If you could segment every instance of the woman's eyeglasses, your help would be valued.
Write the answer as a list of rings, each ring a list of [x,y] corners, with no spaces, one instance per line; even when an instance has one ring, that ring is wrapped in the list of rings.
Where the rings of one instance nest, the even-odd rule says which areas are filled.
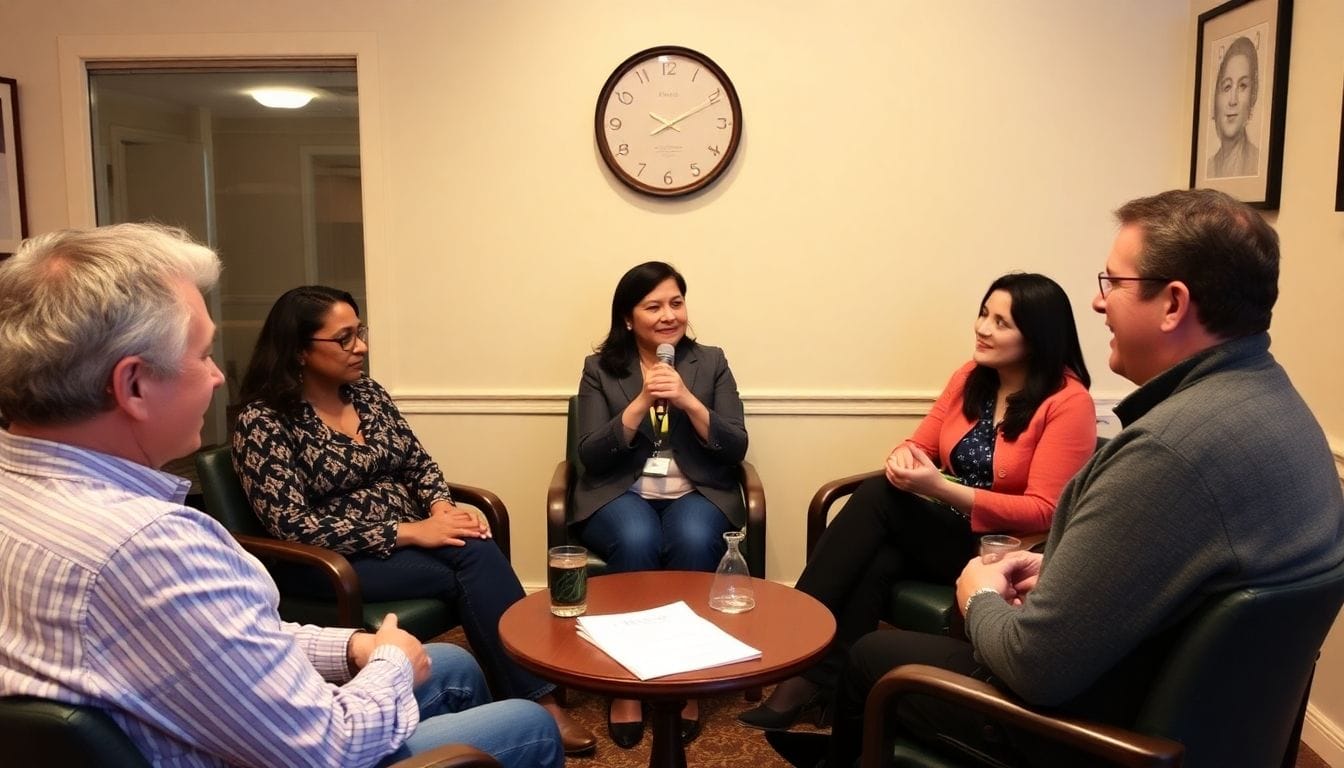
[[[310,337],[310,340],[332,342],[337,343],[341,349],[348,352],[353,351],[357,340],[367,342],[369,329],[367,325],[360,325],[356,330],[344,332],[337,336],[328,338],[318,337]]]
[[[1103,298],[1107,297],[1113,288],[1115,283],[1128,281],[1135,282],[1170,282],[1169,278],[1161,277],[1115,276],[1107,275],[1105,272],[1100,272],[1097,276],[1100,293]]]

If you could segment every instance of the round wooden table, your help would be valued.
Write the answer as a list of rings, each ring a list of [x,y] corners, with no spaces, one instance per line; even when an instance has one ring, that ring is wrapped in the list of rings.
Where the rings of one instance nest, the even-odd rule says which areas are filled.
[[[650,768],[685,768],[685,752],[679,736],[679,715],[687,699],[770,684],[797,674],[822,658],[835,633],[835,622],[829,611],[813,598],[794,589],[765,580],[753,579],[757,607],[743,614],[725,614],[709,608],[708,599],[713,573],[674,571],[647,571],[600,576],[589,579],[587,613],[595,615],[643,610],[683,600],[692,610],[763,654],[759,659],[641,681],[595,646],[578,636],[574,619],[551,616],[548,590],[541,590],[512,605],[502,616],[499,629],[506,651],[524,667],[550,681],[608,696],[639,699],[650,703],[653,737]]]

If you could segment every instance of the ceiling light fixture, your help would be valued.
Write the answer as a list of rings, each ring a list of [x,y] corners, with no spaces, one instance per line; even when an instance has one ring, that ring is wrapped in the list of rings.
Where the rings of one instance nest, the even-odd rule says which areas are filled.
[[[303,89],[286,87],[274,87],[272,88],[259,88],[248,91],[249,95],[256,101],[265,107],[281,109],[297,109],[306,106],[317,94],[312,91]]]

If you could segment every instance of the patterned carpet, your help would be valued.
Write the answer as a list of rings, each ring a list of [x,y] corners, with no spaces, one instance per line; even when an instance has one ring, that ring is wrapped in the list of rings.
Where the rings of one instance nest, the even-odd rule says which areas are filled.
[[[687,763],[693,768],[789,768],[788,763],[781,759],[766,743],[761,732],[741,725],[734,719],[737,713],[752,706],[740,694],[701,700],[702,733],[687,749]],[[571,690],[567,699],[570,716],[590,729],[598,737],[598,747],[594,756],[569,758],[566,764],[575,768],[643,768],[648,765],[651,743],[651,732],[647,730],[643,742],[628,751],[618,747],[611,741],[606,728],[606,699],[592,694]],[[1296,768],[1331,768],[1303,743],[1296,764]],[[460,627],[436,639],[442,642],[451,642],[467,647]],[[809,724],[799,724],[795,730],[816,730]]]

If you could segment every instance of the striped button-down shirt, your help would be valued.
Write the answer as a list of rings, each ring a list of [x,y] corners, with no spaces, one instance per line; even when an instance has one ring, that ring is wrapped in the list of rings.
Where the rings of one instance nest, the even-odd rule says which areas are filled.
[[[186,481],[125,460],[71,446],[0,432],[0,696],[27,695],[97,706],[107,712],[154,765],[369,766],[397,748],[419,723],[407,656],[391,645],[380,646],[352,680],[346,662],[350,629],[327,629],[281,622],[277,612],[278,592],[263,568],[216,521],[183,505]]]

